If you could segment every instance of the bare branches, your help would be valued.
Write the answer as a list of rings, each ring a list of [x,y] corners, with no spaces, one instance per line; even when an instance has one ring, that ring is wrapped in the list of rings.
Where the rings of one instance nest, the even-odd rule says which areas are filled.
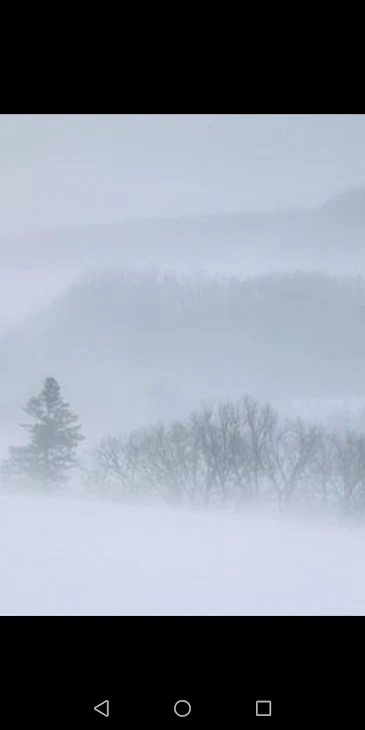
[[[310,475],[310,466],[319,448],[320,438],[320,431],[316,426],[308,425],[298,418],[296,421],[287,420],[282,423],[276,423],[274,428],[269,432],[269,443],[266,452],[266,473],[272,484],[276,493],[280,507],[288,504],[296,492],[300,491],[301,496],[305,495]]]
[[[191,414],[187,422],[176,421],[136,432],[127,437],[115,437],[103,440],[94,454],[94,469],[99,481],[106,491],[130,497],[146,494],[156,495],[169,502],[200,504],[238,504],[251,501],[275,504],[281,509],[300,504],[310,505],[314,509],[335,509],[347,514],[362,510],[365,505],[365,436],[352,431],[332,433],[301,420],[281,420],[269,404],[262,404],[248,396],[235,403],[205,404]]]

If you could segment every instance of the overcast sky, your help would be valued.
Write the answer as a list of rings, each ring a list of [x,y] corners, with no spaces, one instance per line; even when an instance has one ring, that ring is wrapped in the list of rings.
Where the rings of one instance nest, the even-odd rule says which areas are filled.
[[[59,224],[120,221],[124,218],[307,205],[315,205],[348,188],[365,184],[365,115],[0,115],[0,236]]]

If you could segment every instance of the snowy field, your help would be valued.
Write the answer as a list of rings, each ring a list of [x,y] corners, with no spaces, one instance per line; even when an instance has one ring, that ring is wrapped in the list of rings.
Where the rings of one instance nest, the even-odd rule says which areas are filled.
[[[170,510],[154,506],[131,506],[91,500],[13,496],[2,494],[0,498],[0,615],[278,615],[324,615],[328,614],[365,615],[365,533],[359,528],[313,526],[264,517]]]

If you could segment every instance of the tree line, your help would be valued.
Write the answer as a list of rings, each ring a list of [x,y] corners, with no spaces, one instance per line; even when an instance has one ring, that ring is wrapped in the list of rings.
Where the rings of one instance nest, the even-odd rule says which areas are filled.
[[[94,484],[106,492],[132,497],[156,494],[169,502],[176,503],[229,505],[260,504],[286,509],[292,506],[317,511],[337,512],[347,516],[363,514],[365,506],[365,435],[354,430],[342,431],[328,429],[299,419],[282,419],[269,404],[263,404],[251,397],[246,396],[237,402],[224,402],[214,405],[203,405],[185,421],[176,421],[137,431],[125,436],[116,436],[105,438],[95,451],[90,476]]]
[[[28,432],[28,444],[10,448],[8,458],[3,462],[1,471],[4,482],[12,484],[20,480],[49,491],[65,486],[73,469],[81,476],[86,487],[114,497],[140,499],[155,497],[172,504],[243,506],[248,504],[275,506],[282,510],[292,507],[314,511],[332,512],[347,516],[361,517],[365,510],[365,434],[354,429],[331,429],[299,419],[281,418],[271,405],[246,396],[235,402],[227,401],[214,404],[203,404],[186,419],[159,424],[123,435],[107,436],[92,452],[87,462],[77,459],[77,449],[83,439],[77,417],[62,398],[59,383],[53,378],[47,378],[39,395],[30,399],[23,411],[35,422],[21,425]]]

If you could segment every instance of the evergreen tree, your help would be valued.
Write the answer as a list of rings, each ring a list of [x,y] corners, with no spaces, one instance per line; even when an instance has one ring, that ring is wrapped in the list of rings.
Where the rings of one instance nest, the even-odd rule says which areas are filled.
[[[49,376],[44,382],[43,388],[39,396],[31,397],[23,411],[36,422],[32,424],[21,424],[21,427],[27,430],[30,438],[29,443],[25,446],[10,448],[9,457],[3,465],[2,474],[8,478],[12,476],[28,477],[40,484],[49,487],[60,485],[66,481],[69,470],[76,465],[76,449],[83,437],[80,433],[81,426],[77,424],[78,418],[70,409],[69,404],[62,400],[59,383],[53,378]]]

